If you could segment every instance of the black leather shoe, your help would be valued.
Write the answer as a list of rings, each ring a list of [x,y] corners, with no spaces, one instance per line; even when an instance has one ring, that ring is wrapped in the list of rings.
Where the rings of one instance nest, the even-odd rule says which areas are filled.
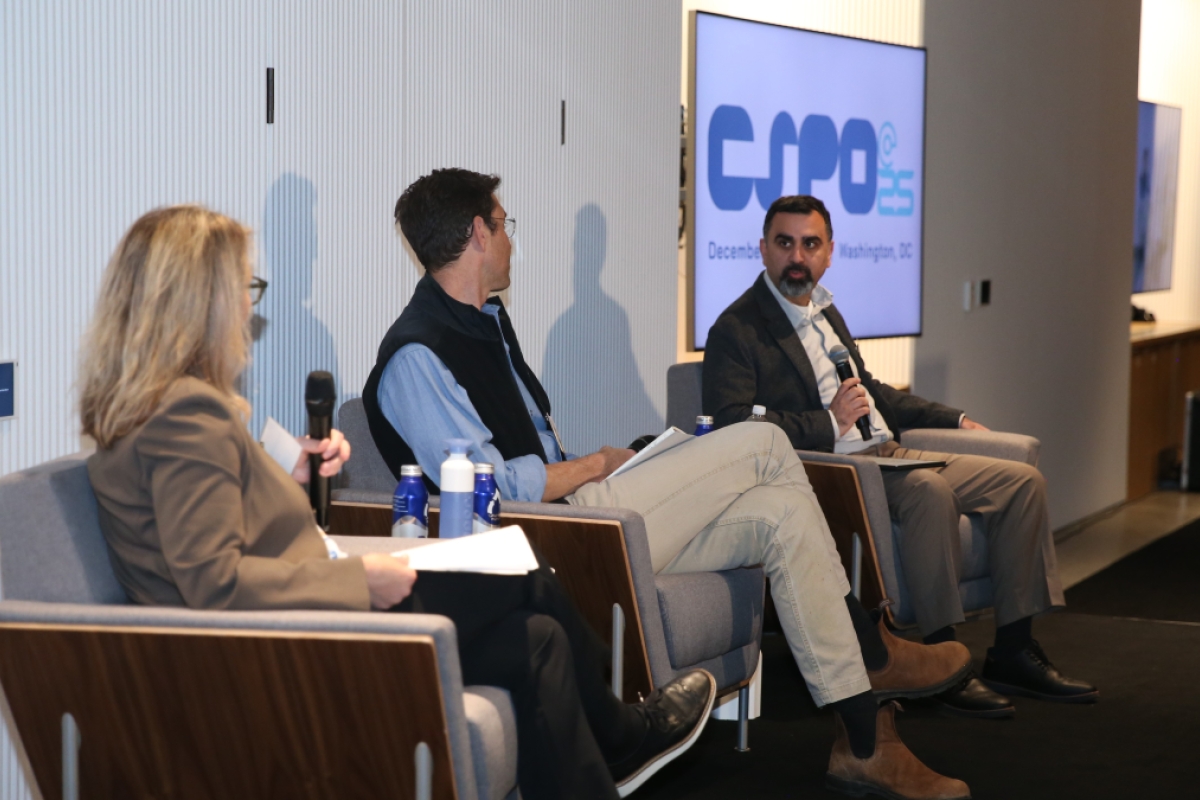
[[[1038,643],[1032,640],[1030,644],[1018,653],[997,658],[994,648],[989,649],[982,673],[983,682],[995,691],[1008,695],[1031,697],[1055,702],[1072,703],[1093,703],[1099,700],[1099,692],[1097,688],[1082,681],[1068,678],[1060,673],[1049,660]]]
[[[1015,709],[1010,699],[993,691],[972,671],[954,687],[934,697],[939,712],[945,715],[992,719],[1012,718],[1015,714]]]
[[[715,698],[716,685],[713,676],[705,670],[697,669],[684,675],[660,689],[654,691],[641,705],[648,722],[648,731],[642,743],[627,757],[609,767],[620,797],[624,798],[638,788],[655,773],[687,750],[696,741],[706,724]]]

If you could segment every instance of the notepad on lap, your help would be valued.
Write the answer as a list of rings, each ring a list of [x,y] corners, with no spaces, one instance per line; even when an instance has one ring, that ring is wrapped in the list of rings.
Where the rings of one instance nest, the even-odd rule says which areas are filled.
[[[418,571],[455,572],[467,572],[497,575],[523,575],[537,569],[538,563],[521,528],[515,525],[464,537],[439,541],[424,546],[392,552],[394,556],[407,555],[409,566]]]
[[[933,468],[945,466],[947,462],[943,460],[909,459],[874,456],[867,456],[873,461],[884,471],[904,471],[925,468]]]
[[[672,426],[653,441],[637,453],[620,467],[612,472],[609,477],[613,477],[655,456],[696,437],[686,433],[676,427]]]

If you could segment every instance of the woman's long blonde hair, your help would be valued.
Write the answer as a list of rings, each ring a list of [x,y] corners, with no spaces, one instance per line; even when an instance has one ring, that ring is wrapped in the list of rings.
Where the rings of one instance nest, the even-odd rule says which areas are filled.
[[[249,271],[251,232],[237,221],[194,204],[157,209],[139,218],[124,236],[106,269],[93,320],[81,351],[81,414],[83,431],[105,449],[150,417],[171,383],[188,374],[203,380],[225,394],[247,415],[250,407],[233,386],[246,364],[249,346],[249,328],[244,309]]]

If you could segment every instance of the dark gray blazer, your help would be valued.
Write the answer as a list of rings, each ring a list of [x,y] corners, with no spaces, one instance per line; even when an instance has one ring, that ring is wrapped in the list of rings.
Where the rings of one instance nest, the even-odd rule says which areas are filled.
[[[822,406],[813,367],[795,331],[766,282],[765,272],[747,291],[723,312],[709,332],[705,350],[703,374],[703,413],[713,416],[716,428],[748,419],[753,404],[766,406],[768,420],[785,430],[796,449],[832,451],[836,436],[828,411]],[[858,349],[835,305],[824,310],[826,319],[850,353],[858,373],[897,442],[902,429],[922,427],[957,428],[961,411],[900,391],[875,379],[867,372]]]

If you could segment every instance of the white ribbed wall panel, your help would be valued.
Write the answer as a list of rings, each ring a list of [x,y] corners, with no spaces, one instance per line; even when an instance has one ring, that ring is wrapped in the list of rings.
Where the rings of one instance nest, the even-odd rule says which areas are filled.
[[[78,346],[91,313],[101,274],[121,235],[137,216],[158,205],[198,201],[257,226],[268,170],[264,157],[264,15],[259,7],[236,0],[154,3],[120,0],[84,4],[49,0],[40,3],[0,2],[0,246],[0,272],[3,276],[3,312],[0,316],[0,358],[17,358],[17,418],[0,422],[0,475],[80,449],[75,391]]]
[[[1170,290],[1132,295],[1133,303],[1151,310],[1162,321],[1192,321],[1200,319],[1200,170],[1200,59],[1200,50],[1194,46],[1200,34],[1200,5],[1190,0],[1142,0],[1138,95],[1143,100],[1183,107],[1179,159],[1172,282]]]
[[[315,367],[334,371],[343,398],[359,394],[380,339],[411,293],[420,271],[392,227],[392,207],[403,186],[434,167],[456,165],[502,175],[501,198],[519,223],[510,306],[532,367],[540,371],[550,345],[552,390],[572,448],[582,450],[660,427],[665,403],[664,369],[673,361],[674,309],[654,300],[673,291],[672,223],[675,146],[676,6],[528,0],[505,2],[298,4],[274,0],[211,9],[211,4],[150,5],[125,0],[67,15],[65,3],[28,8],[5,4],[3,192],[16,213],[4,216],[5,269],[16,277],[7,293],[0,356],[18,358],[18,419],[0,423],[0,473],[79,449],[73,387],[76,353],[105,261],[129,222],[154,205],[195,200],[236,216],[259,230],[259,272],[272,284],[258,312],[263,322],[243,389],[255,406],[254,430],[269,413],[297,432],[304,426],[301,397],[304,376]],[[584,248],[607,244],[605,262],[587,263],[603,272],[575,292],[577,227]],[[264,124],[264,68],[276,68],[276,124]],[[560,141],[560,102],[567,99],[567,143]]]
[[[681,101],[686,105],[688,93],[688,18],[690,10],[700,10],[748,19],[910,46],[923,46],[924,0],[840,0],[836,3],[825,0],[682,0],[682,20]],[[875,377],[894,385],[912,385],[914,337],[887,338],[858,342],[865,361]],[[679,360],[699,360],[701,354],[689,354],[684,351],[686,339],[681,301],[677,336]],[[681,298],[686,294],[686,274],[681,271],[677,290]]]
[[[555,407],[568,449],[587,453],[604,444],[623,446],[638,435],[662,431],[665,415],[666,370],[675,360],[675,309],[676,211],[678,203],[677,6],[673,3],[612,0],[604,3],[565,3],[567,138],[563,149],[564,191],[556,225],[562,244],[558,260],[541,268],[547,282],[552,279],[564,308],[546,333],[542,375]]]

